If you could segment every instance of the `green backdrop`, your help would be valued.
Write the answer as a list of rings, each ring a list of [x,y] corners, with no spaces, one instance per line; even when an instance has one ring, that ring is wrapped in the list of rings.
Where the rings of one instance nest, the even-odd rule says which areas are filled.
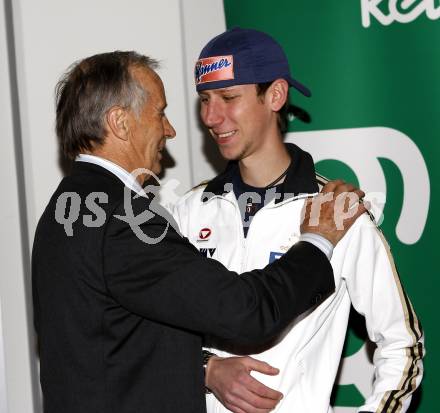
[[[358,174],[359,162],[377,153],[376,158],[385,180],[386,202],[381,226],[392,248],[401,278],[424,327],[427,351],[424,362],[425,374],[421,387],[413,398],[410,412],[432,413],[439,410],[435,397],[440,355],[434,351],[440,347],[440,336],[436,320],[436,302],[440,281],[434,257],[437,249],[436,234],[439,229],[439,219],[433,207],[439,200],[434,181],[440,177],[440,132],[439,100],[440,96],[440,1],[358,0],[279,0],[275,1],[255,0],[224,0],[227,27],[239,26],[262,30],[270,34],[280,42],[288,55],[293,75],[312,90],[312,98],[306,98],[297,93],[291,93],[291,102],[296,107],[297,117],[289,124],[289,131],[314,133],[300,135],[310,140],[311,148],[316,137],[327,136],[323,131],[339,130],[342,136],[347,136],[354,145],[339,147],[342,159],[338,159],[338,146],[343,144],[328,134],[329,153],[337,153],[329,159],[321,159],[317,164],[318,171],[331,178],[341,177],[357,184],[363,184]],[[361,317],[353,314],[343,356],[354,355],[363,344],[366,336]],[[334,406],[356,407],[364,398],[355,383],[335,387]],[[354,165],[347,161],[347,151],[352,151]],[[406,236],[400,235],[396,228],[399,223]],[[396,140],[392,140],[388,133],[394,132]],[[368,190],[378,189],[372,185],[370,180]],[[379,135],[376,128],[386,128]],[[359,367],[358,375],[365,372]]]

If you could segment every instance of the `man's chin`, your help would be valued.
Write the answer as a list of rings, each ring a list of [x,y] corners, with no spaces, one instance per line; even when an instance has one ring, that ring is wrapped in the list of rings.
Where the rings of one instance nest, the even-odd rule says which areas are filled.
[[[219,148],[220,153],[223,158],[228,161],[238,161],[242,158],[242,154],[236,151],[230,150],[232,149],[223,148]]]
[[[158,164],[154,165],[151,170],[155,175],[159,175],[162,171],[162,166],[159,162]]]

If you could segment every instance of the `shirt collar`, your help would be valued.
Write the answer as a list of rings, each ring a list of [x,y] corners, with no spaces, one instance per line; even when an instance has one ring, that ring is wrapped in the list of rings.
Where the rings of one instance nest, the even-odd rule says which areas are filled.
[[[98,156],[86,154],[79,154],[74,160],[80,162],[85,162],[97,165],[102,167],[110,172],[120,179],[125,185],[133,191],[141,195],[146,195],[142,187],[139,183],[134,176],[120,166],[108,160]]]
[[[310,154],[297,146],[289,143],[286,147],[292,159],[292,161],[284,182],[281,187],[281,196],[275,200],[276,204],[300,194],[312,194],[318,192],[319,190],[316,178],[313,160]],[[223,172],[209,182],[204,191],[201,198],[202,202],[206,202],[215,195],[225,195],[231,191],[233,178],[239,171],[238,161],[230,161]]]

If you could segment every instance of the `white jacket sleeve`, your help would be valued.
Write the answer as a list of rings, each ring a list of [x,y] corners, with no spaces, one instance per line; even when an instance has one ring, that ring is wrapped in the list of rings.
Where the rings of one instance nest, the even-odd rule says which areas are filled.
[[[372,393],[358,410],[360,412],[378,412],[383,413],[404,412],[408,409],[412,394],[420,383],[423,373],[422,358],[424,354],[423,331],[411,304],[401,284],[389,246],[380,231],[365,214],[353,228],[345,256],[342,270],[345,275],[350,296],[354,308],[365,317],[369,339],[378,345],[374,355],[375,376]]]

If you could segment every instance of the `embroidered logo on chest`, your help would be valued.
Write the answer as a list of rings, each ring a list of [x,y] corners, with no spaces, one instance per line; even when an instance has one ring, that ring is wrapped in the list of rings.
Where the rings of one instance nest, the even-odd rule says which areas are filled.
[[[198,240],[199,241],[208,241],[212,233],[212,230],[209,228],[205,228],[207,227],[203,228],[199,231]]]

